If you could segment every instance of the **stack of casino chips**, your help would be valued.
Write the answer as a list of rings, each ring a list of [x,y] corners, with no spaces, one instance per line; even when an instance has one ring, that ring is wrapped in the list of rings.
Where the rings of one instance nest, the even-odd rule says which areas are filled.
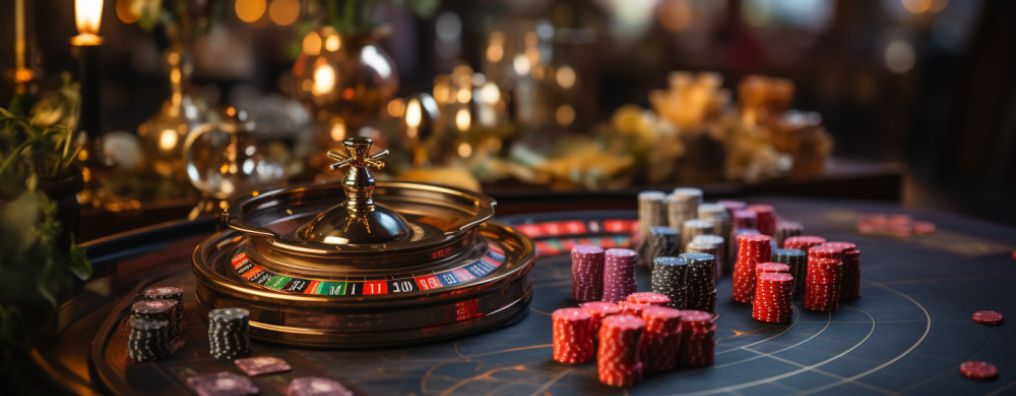
[[[776,229],[777,221],[775,210],[772,206],[763,204],[748,205],[747,210],[755,213],[756,217],[756,228],[763,234],[771,236],[775,233]]]
[[[756,266],[760,263],[771,261],[771,238],[761,234],[746,234],[738,236],[738,252],[732,277],[732,296],[734,301],[744,303],[750,303],[753,299],[756,282]]]
[[[681,247],[686,247],[695,237],[701,235],[714,234],[715,232],[712,222],[708,220],[696,219],[688,220],[683,224],[681,233],[682,243]]]
[[[552,342],[553,359],[558,362],[568,364],[579,364],[591,361],[595,353],[593,332],[594,326],[594,317],[588,312],[581,308],[561,308],[554,311],[552,315],[553,343]]]
[[[625,300],[628,295],[636,291],[636,266],[638,259],[638,253],[629,249],[614,248],[606,250],[605,254],[603,278],[603,286],[602,301],[617,302]]]
[[[840,301],[851,301],[860,297],[860,251],[855,244],[848,242],[826,242],[819,246],[825,246],[840,250],[843,267],[843,279],[840,291]]]
[[[843,271],[843,265],[840,249],[818,245],[808,250],[808,258],[804,300],[804,308],[815,312],[829,312],[838,309],[839,293],[842,285]]]
[[[773,237],[778,247],[782,247],[786,239],[790,237],[802,235],[804,230],[803,226],[800,222],[784,221],[782,220],[777,222],[776,228]]]
[[[716,203],[721,206],[726,210],[729,217],[733,218],[735,211],[744,209],[748,206],[745,202],[733,200],[720,200]]]
[[[736,231],[738,229],[757,229],[757,216],[755,212],[747,209],[740,209],[734,211],[732,218],[732,229]]]
[[[592,335],[595,337],[598,333],[602,319],[609,316],[620,314],[622,313],[622,307],[615,303],[599,301],[581,303],[579,307],[591,315],[593,319]]]
[[[572,298],[579,302],[600,300],[603,293],[604,269],[605,253],[601,247],[589,245],[578,245],[573,247],[571,254]]]
[[[169,286],[149,288],[143,291],[143,298],[147,300],[170,300],[175,302],[174,311],[175,322],[170,325],[175,327],[171,330],[174,335],[178,335],[182,333],[184,320],[184,292],[182,288]]]
[[[666,195],[663,191],[643,191],[638,194],[638,210],[639,232],[639,238],[644,241],[648,235],[652,227],[661,226],[668,226]]]
[[[133,303],[131,307],[131,318],[166,321],[169,325],[169,334],[170,340],[176,337],[178,328],[177,323],[177,318],[175,314],[175,310],[178,305],[176,301],[172,300],[144,300]]]
[[[804,294],[804,290],[806,270],[805,270],[807,261],[806,254],[803,250],[784,248],[773,250],[771,257],[772,262],[782,263],[789,266],[789,272],[794,278],[794,296],[798,297]]]
[[[622,314],[607,317],[602,320],[598,336],[597,363],[598,378],[605,385],[620,387],[633,385],[643,376],[643,364],[639,356],[640,342],[645,330],[645,323],[641,318],[631,315]]]
[[[718,235],[707,234],[705,235],[699,235],[693,238],[686,248],[687,252],[696,252],[712,254],[716,258],[715,262],[715,275],[717,280],[725,273],[726,251],[724,238]]]
[[[826,242],[825,238],[811,235],[802,235],[800,236],[795,236],[785,239],[783,243],[783,248],[788,249],[795,249],[803,251],[806,255],[810,248]],[[807,279],[807,266],[806,264],[800,278],[803,279]],[[798,289],[799,294],[803,295],[803,289]]]
[[[241,308],[220,308],[211,310],[208,315],[208,330],[210,353],[213,358],[220,359],[232,359],[249,355],[251,351],[251,345],[249,337],[249,311]]]
[[[640,351],[639,355],[644,365],[645,370],[651,372],[662,372],[676,368],[680,352],[681,340],[681,311],[667,307],[653,306],[643,310],[641,317],[645,322],[645,331],[640,342]]]
[[[757,280],[755,294],[752,304],[752,318],[758,321],[768,323],[786,323],[791,320],[792,310],[793,276],[785,272],[766,272],[757,274]],[[763,270],[762,266],[769,266],[765,270],[775,269],[778,265],[761,264],[759,270]]]
[[[652,227],[646,240],[644,240],[640,250],[639,265],[650,270],[651,270],[653,261],[656,257],[669,256],[675,256],[680,253],[682,247],[681,242],[680,234],[676,231],[668,227]]]
[[[128,355],[133,361],[138,362],[156,361],[168,357],[170,353],[170,323],[168,320],[148,319],[136,316],[132,316],[129,321],[130,327],[128,337],[128,343],[127,347]]]
[[[627,302],[632,303],[662,306],[667,306],[671,303],[671,299],[666,295],[654,292],[637,292],[629,295],[626,300]]]
[[[713,255],[705,253],[693,252],[687,252],[680,255],[688,264],[688,269],[687,282],[688,288],[686,309],[698,310],[712,313],[715,311],[716,297],[717,293],[715,279],[715,259]]]
[[[669,226],[674,229],[680,231],[683,226],[685,221],[697,218],[699,204],[702,202],[702,190],[697,188],[677,188],[666,199],[667,204],[668,222]]]
[[[703,367],[713,364],[715,343],[714,336],[716,325],[713,321],[713,315],[707,312],[692,310],[681,311],[681,330],[682,338],[679,357],[679,364],[688,367]]]
[[[668,306],[679,309],[683,309],[687,306],[688,300],[688,263],[684,258],[678,257],[665,256],[655,258],[651,279],[651,287],[653,292],[663,294],[670,298],[671,302]]]

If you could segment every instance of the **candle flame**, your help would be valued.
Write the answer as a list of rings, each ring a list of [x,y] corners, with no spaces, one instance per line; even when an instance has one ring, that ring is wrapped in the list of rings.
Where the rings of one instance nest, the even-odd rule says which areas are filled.
[[[406,107],[405,116],[405,121],[407,125],[412,128],[417,128],[421,125],[422,119],[422,108],[421,104],[419,100],[413,97],[408,103]]]

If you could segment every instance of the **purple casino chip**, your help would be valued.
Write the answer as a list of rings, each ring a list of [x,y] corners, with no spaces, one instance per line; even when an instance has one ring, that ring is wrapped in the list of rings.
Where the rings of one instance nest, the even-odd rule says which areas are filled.
[[[593,301],[600,300],[603,290],[604,250],[598,246],[588,245],[576,245],[571,252],[572,294],[573,299],[580,302]]]
[[[320,377],[300,377],[292,380],[289,385],[286,392],[286,396],[351,396],[354,394],[343,385],[333,380]]]
[[[199,396],[232,396],[256,394],[260,391],[252,382],[249,378],[240,375],[229,371],[223,371],[210,374],[195,376],[187,379],[187,383]]]
[[[628,295],[636,291],[636,267],[638,259],[638,253],[629,249],[613,248],[615,249],[608,249],[605,253],[605,258],[603,278],[603,293],[602,300],[609,302],[617,302],[625,300]]]
[[[256,376],[281,372],[290,371],[291,367],[287,362],[279,358],[271,356],[258,356],[235,360],[234,364],[249,376]]]

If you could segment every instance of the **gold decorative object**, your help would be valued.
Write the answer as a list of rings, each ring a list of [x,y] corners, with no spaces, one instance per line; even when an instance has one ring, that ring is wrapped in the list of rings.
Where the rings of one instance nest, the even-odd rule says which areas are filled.
[[[284,181],[285,173],[285,164],[275,162],[252,136],[255,124],[247,119],[247,115],[234,107],[228,107],[225,112],[225,117],[221,122],[207,123],[197,127],[188,134],[183,144],[183,159],[188,179],[202,194],[202,200],[189,215],[192,219],[202,214],[216,213],[228,208],[228,200]]]
[[[310,32],[304,37],[302,51],[295,61],[292,71],[296,84],[295,89],[297,98],[307,106],[316,117],[320,125],[316,140],[319,147],[338,147],[345,137],[355,135],[364,127],[375,121],[384,107],[396,94],[399,82],[395,64],[390,58],[376,43],[383,30],[367,34],[344,35],[327,26]],[[322,156],[311,157],[311,169],[321,170],[327,166],[327,159]]]
[[[533,291],[527,275],[534,262],[533,242],[514,229],[492,222],[495,200],[481,194],[443,186],[405,182],[375,182],[369,169],[380,167],[385,151],[372,155],[370,138],[353,137],[343,140],[344,152],[330,152],[333,168],[348,167],[343,182],[297,186],[250,195],[234,203],[221,218],[228,229],[212,236],[198,246],[193,257],[193,269],[197,278],[197,298],[201,308],[238,307],[250,310],[251,337],[285,344],[353,348],[400,345],[453,338],[510,324],[526,313]]]
[[[184,168],[182,151],[184,143],[190,131],[207,121],[204,112],[190,93],[189,80],[192,69],[188,53],[178,46],[167,51],[165,58],[169,68],[170,96],[163,104],[159,112],[139,126],[138,132],[148,165],[160,176],[182,181]]]

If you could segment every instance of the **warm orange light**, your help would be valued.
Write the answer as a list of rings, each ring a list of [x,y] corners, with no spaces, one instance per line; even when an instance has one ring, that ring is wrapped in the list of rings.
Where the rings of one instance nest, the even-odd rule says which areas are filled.
[[[273,0],[269,8],[269,16],[273,23],[279,26],[287,26],[292,24],[298,19],[300,11],[300,5],[298,0]]]
[[[242,21],[248,23],[253,23],[260,19],[264,14],[267,7],[266,4],[266,0],[236,0],[234,6],[234,10],[238,18]]]
[[[75,0],[75,23],[79,34],[72,38],[72,44],[79,46],[89,46],[101,44],[102,39],[98,35],[101,25],[101,20],[103,4],[103,0]]]
[[[313,72],[313,85],[311,91],[314,96],[322,96],[331,93],[336,82],[336,76],[335,69],[329,64],[320,59]]]

